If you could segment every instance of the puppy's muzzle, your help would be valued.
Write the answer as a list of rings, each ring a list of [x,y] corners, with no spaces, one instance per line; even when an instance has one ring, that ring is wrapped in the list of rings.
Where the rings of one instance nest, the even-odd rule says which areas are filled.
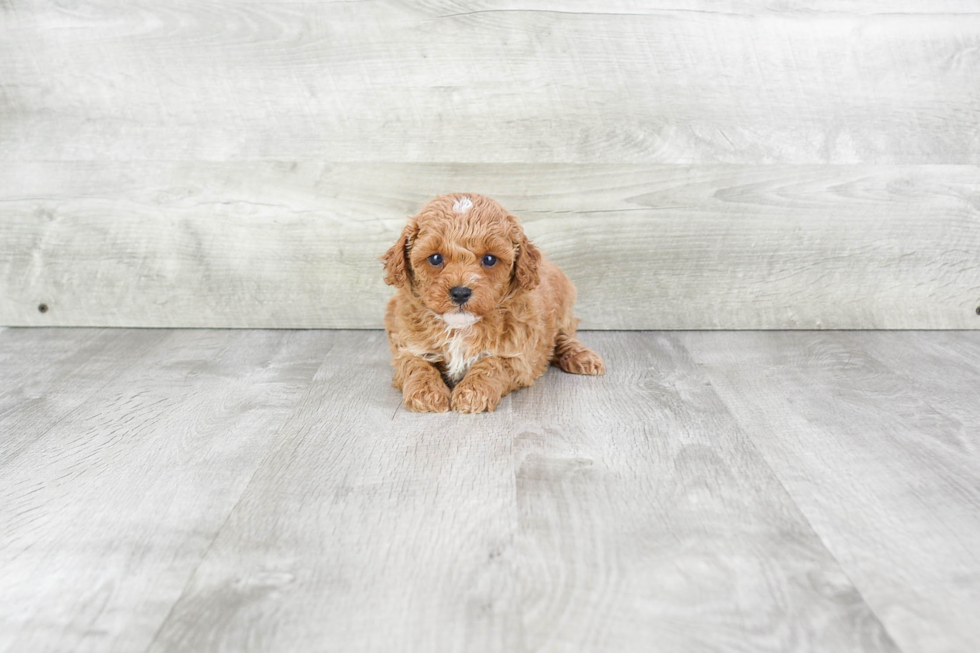
[[[449,292],[451,299],[454,303],[461,306],[466,303],[472,294],[472,291],[469,287],[457,286],[450,289]]]

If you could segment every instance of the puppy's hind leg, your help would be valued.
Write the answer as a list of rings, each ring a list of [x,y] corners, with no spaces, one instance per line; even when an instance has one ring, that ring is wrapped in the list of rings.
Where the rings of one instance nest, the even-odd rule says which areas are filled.
[[[602,375],[605,371],[603,359],[596,353],[588,348],[574,336],[559,331],[556,341],[556,345],[553,356],[552,363],[568,373],[586,375]]]

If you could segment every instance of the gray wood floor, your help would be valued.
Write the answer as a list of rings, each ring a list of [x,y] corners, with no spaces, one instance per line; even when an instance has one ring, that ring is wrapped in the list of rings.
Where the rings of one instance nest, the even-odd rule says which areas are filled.
[[[589,332],[582,338],[606,357],[609,374],[594,380],[550,370],[534,387],[511,395],[492,416],[421,415],[406,413],[390,384],[386,345],[380,331],[245,331],[0,329],[0,651],[746,651],[975,651],[980,638],[980,332]]]

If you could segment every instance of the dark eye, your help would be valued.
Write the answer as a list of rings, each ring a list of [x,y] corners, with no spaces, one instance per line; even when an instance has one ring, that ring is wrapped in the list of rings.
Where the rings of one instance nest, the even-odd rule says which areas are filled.
[[[488,267],[492,267],[496,264],[498,259],[494,256],[490,254],[487,254],[483,257],[482,262],[483,266]]]
[[[438,266],[442,265],[443,261],[443,257],[439,253],[435,253],[428,257],[428,262],[433,266]]]

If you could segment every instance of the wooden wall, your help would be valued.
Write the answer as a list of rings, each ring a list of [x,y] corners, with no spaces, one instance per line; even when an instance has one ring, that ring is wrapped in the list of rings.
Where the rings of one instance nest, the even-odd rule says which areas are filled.
[[[491,194],[524,219],[529,234],[578,284],[583,328],[980,328],[980,3],[971,0],[669,1],[661,0],[449,0],[336,2],[249,0],[0,0],[0,324],[234,327],[379,327],[386,296],[377,257],[393,242],[406,216],[434,194],[458,190]]]

